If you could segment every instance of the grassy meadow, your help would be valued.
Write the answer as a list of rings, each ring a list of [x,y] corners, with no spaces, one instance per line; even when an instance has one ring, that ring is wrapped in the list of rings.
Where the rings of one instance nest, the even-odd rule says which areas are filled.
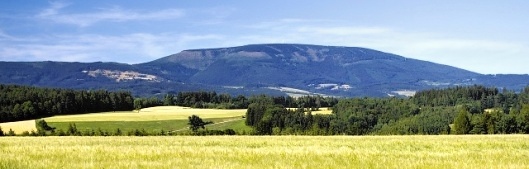
[[[71,123],[75,123],[78,130],[82,131],[91,130],[101,130],[113,132],[118,128],[124,132],[132,131],[138,129],[142,129],[148,132],[154,133],[162,131],[168,132],[177,131],[183,131],[187,130],[188,124],[188,117],[192,115],[197,115],[205,120],[214,122],[214,124],[206,126],[208,129],[221,130],[230,128],[236,131],[251,131],[251,128],[245,125],[242,116],[246,114],[246,109],[198,109],[175,106],[160,106],[156,107],[146,108],[139,111],[121,112],[109,112],[73,115],[57,116],[45,118],[49,125],[65,131]]]
[[[0,138],[0,168],[182,168],[529,168],[529,162],[529,136],[523,135],[475,135],[455,136],[450,136],[270,136],[214,136],[202,137],[198,136],[146,137],[10,137]]]
[[[71,123],[75,123],[77,129],[81,131],[90,130],[96,130],[100,129],[105,131],[114,132],[118,128],[125,133],[129,131],[133,131],[137,129],[142,129],[148,132],[153,133],[161,132],[162,130],[166,132],[183,131],[187,131],[188,123],[188,119],[183,119],[179,120],[170,120],[148,121],[94,121],[54,122],[48,122],[48,125],[55,127],[64,131],[66,131]],[[246,126],[243,118],[239,117],[234,117],[230,118],[226,118],[206,119],[206,120],[215,122],[213,124],[205,126],[212,130],[222,130],[230,128],[236,131],[244,131],[248,132],[252,130],[251,127]]]

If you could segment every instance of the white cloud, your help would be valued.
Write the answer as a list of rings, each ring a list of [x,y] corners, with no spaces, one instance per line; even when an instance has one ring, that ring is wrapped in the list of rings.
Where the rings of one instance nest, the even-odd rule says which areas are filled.
[[[50,7],[45,9],[38,14],[38,16],[43,17],[47,17],[57,15],[59,10],[63,8],[68,6],[68,4],[60,2],[50,2]]]
[[[9,60],[18,61],[22,60],[39,61],[45,60],[64,61],[107,61],[131,63],[146,62],[187,49],[239,46],[248,44],[271,43],[296,43],[324,45],[364,47],[418,59],[431,61],[454,66],[482,73],[528,73],[524,65],[529,61],[524,57],[529,56],[529,44],[511,41],[493,39],[457,37],[434,32],[412,32],[389,27],[358,25],[329,20],[313,20],[289,18],[274,21],[255,23],[247,23],[243,25],[222,22],[211,32],[206,31],[191,33],[187,30],[170,30],[180,33],[135,33],[123,35],[106,36],[97,34],[70,35],[66,34],[54,35],[41,35],[22,37],[15,37],[0,31],[0,60]],[[60,11],[68,4],[52,3],[50,7],[39,14],[40,18],[46,18],[56,22],[84,26],[106,21],[118,22],[122,21],[177,18],[183,15],[182,11],[175,9],[141,13],[117,8],[102,10],[94,13],[76,14],[65,14]]]
[[[70,24],[79,26],[84,27],[89,26],[95,24],[99,22],[123,22],[127,21],[148,20],[167,20],[180,18],[185,15],[184,11],[180,9],[166,9],[157,11],[147,12],[141,12],[123,9],[117,7],[110,9],[103,9],[99,11],[91,13],[61,13],[61,9],[62,9],[68,6],[68,4],[53,2],[49,8],[45,9],[39,13],[36,17],[42,19],[50,20],[54,22],[66,24]]]
[[[430,32],[410,32],[393,29],[388,27],[352,26],[346,26],[342,23],[334,24],[327,21],[312,21],[304,20],[289,19],[272,22],[263,22],[245,28],[258,29],[247,34],[237,35],[225,44],[240,45],[262,43],[300,43],[309,44],[360,47],[364,47],[391,53],[407,57],[430,61],[438,63],[445,64],[481,73],[528,73],[524,64],[529,60],[523,58],[529,55],[529,44],[512,41],[482,38],[476,38],[454,37],[440,33]]]
[[[311,27],[304,26],[302,27],[298,27],[296,31],[300,33],[306,33],[317,34],[323,36],[345,36],[366,35],[378,35],[390,32],[391,31],[385,28],[373,27],[345,27],[341,26],[335,27],[317,27],[309,26]]]
[[[0,60],[10,61],[43,61],[47,60],[58,61],[73,61],[90,62],[101,61],[131,63],[138,63],[150,61],[165,56],[179,52],[179,50],[187,49],[190,45],[202,41],[208,41],[222,39],[222,37],[214,34],[204,35],[180,34],[159,34],[138,33],[119,36],[107,36],[86,34],[80,35],[64,35],[44,36],[37,42],[33,42],[29,41],[20,43],[4,43],[0,42]]]
[[[3,39],[11,39],[14,38],[10,36],[5,33],[1,30],[0,31],[0,40]]]

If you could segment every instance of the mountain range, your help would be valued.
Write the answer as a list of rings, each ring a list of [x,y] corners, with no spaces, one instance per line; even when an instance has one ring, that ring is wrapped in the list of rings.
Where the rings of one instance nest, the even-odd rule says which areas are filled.
[[[90,90],[102,89],[115,90],[129,90],[139,96],[147,96],[184,91],[213,91],[238,95],[268,94],[275,95],[290,95],[294,96],[319,94],[325,96],[356,97],[371,96],[375,97],[396,96],[410,96],[419,90],[457,86],[476,85],[493,86],[517,91],[529,85],[529,75],[485,75],[450,66],[408,58],[367,48],[310,45],[298,44],[257,44],[235,47],[185,50],[181,52],[146,63],[130,64],[99,62],[91,63],[67,62],[0,62],[0,83]],[[461,60],[471,62],[471,60]]]

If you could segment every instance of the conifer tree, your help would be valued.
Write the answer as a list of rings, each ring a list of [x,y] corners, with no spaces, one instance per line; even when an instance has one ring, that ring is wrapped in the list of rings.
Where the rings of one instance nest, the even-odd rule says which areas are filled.
[[[456,135],[457,134],[468,134],[470,130],[471,127],[469,118],[468,117],[468,113],[466,109],[461,107],[457,115],[457,116],[454,121],[454,126]]]

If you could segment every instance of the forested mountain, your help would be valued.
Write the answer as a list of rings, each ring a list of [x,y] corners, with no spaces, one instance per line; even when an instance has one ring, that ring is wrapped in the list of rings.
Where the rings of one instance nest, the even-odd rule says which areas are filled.
[[[134,95],[145,96],[183,91],[193,91],[204,90],[235,95],[269,94],[274,95],[281,95],[288,94],[297,96],[315,94],[334,96],[374,96],[379,97],[401,95],[412,95],[418,90],[456,86],[465,86],[477,84],[506,88],[519,91],[529,83],[529,75],[484,75],[445,65],[412,59],[366,48],[290,44],[260,44],[226,48],[186,50],[148,63],[131,65],[127,64],[97,62],[93,63],[39,62],[0,62],[0,83],[62,88],[87,89],[130,90]]]

